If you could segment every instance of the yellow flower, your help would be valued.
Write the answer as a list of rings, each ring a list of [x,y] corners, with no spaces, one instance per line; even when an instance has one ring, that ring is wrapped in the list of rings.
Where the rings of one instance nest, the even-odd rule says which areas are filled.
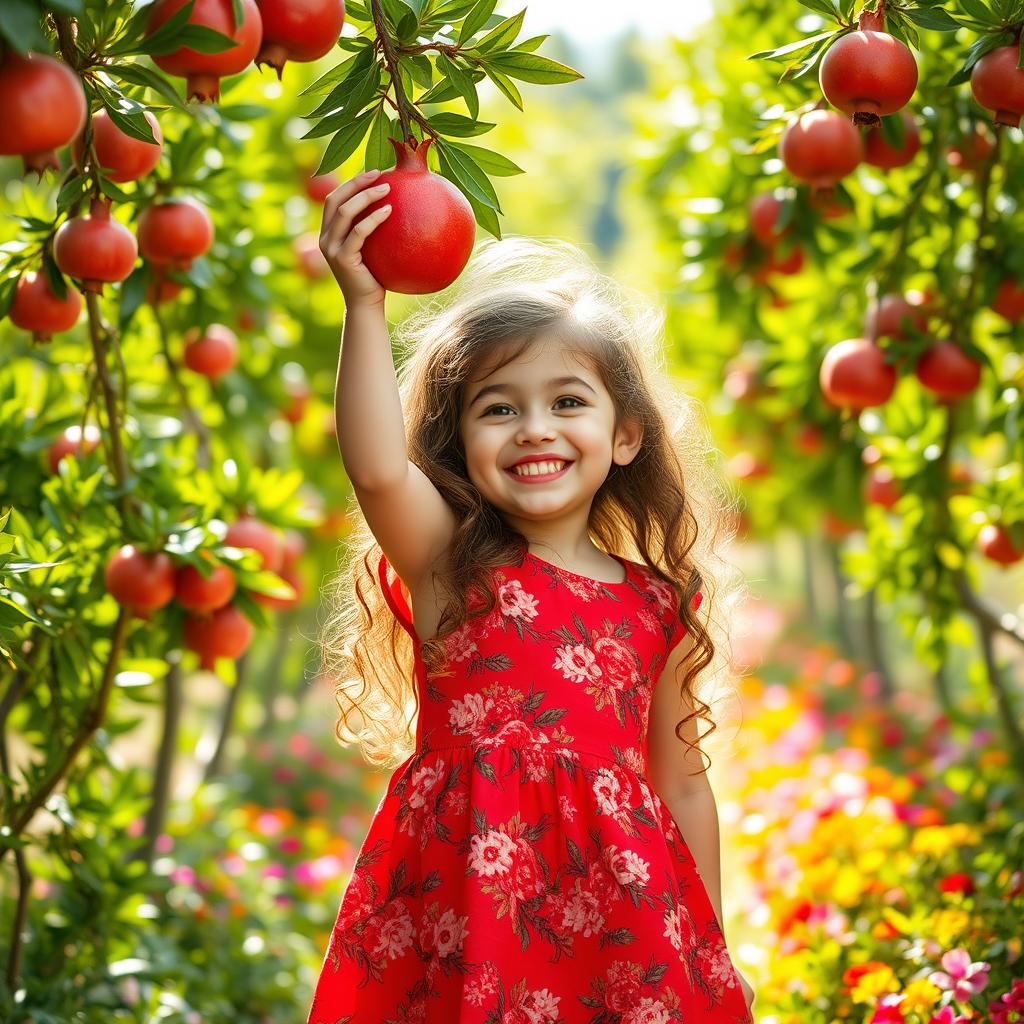
[[[905,1010],[915,1012],[923,1016],[929,1014],[936,1005],[942,993],[939,988],[925,978],[921,978],[910,982],[904,987],[904,1000],[900,1007]]]
[[[898,990],[899,986],[893,971],[888,965],[880,964],[877,968],[861,976],[851,992],[851,997],[854,1002],[873,1004],[884,994]]]
[[[954,946],[970,927],[970,915],[957,909],[950,908],[940,910],[932,914],[929,925],[926,930],[942,947],[949,947]]]
[[[946,826],[930,826],[916,830],[911,840],[911,851],[916,854],[936,857],[940,857],[949,851],[965,845],[976,845],[979,840],[977,830],[963,823],[956,823]]]

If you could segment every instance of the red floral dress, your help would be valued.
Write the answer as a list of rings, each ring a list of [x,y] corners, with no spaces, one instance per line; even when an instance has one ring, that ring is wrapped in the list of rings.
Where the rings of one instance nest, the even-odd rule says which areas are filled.
[[[497,607],[446,637],[446,665],[429,675],[422,661],[403,586],[382,557],[378,572],[389,606],[415,640],[420,700],[415,753],[395,770],[368,831],[340,905],[313,999],[307,1024],[620,1024],[749,1024],[751,1019],[709,897],[681,832],[645,776],[647,719],[654,686],[671,650],[684,634],[673,590],[642,564],[619,558],[626,571],[624,583],[601,582],[564,570],[527,553],[522,562],[494,570]]]

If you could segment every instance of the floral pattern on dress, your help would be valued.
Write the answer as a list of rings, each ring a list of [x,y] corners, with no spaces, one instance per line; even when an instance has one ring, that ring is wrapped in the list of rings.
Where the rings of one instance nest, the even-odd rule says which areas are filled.
[[[417,665],[421,689],[415,751],[392,775],[344,890],[312,1001],[307,1024],[670,1024],[750,1024],[751,1019],[711,903],[684,837],[647,778],[647,728],[652,690],[673,646],[684,636],[672,588],[644,565],[620,559],[626,574],[621,583],[600,582],[562,569],[528,554],[521,564],[494,569],[495,608],[446,637],[445,662],[432,674]],[[418,644],[405,596],[382,558],[379,573],[390,607]]]

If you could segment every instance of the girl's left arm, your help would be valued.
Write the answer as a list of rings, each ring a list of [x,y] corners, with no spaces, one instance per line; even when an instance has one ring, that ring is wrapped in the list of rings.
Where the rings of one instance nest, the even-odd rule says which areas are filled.
[[[677,723],[692,713],[694,708],[690,700],[682,695],[677,672],[693,645],[692,637],[684,635],[672,649],[654,688],[648,726],[648,775],[651,784],[672,815],[694,859],[724,935],[722,906],[720,830],[716,803],[700,751],[697,718],[690,719],[680,729],[684,742],[674,733]]]

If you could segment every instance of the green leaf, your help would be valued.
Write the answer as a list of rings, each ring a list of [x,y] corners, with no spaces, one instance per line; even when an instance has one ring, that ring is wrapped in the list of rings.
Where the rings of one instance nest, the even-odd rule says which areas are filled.
[[[238,46],[232,37],[219,32],[206,26],[189,24],[185,27],[178,37],[179,45],[186,46],[200,53],[209,54],[219,53]]]
[[[474,44],[473,49],[483,53],[493,50],[503,50],[511,46],[521,30],[526,10],[525,8],[521,12],[501,22]]]
[[[144,265],[134,269],[122,285],[120,291],[120,302],[118,312],[118,321],[120,330],[124,331],[145,299],[148,269]]]
[[[827,0],[798,0],[801,4],[811,10],[833,19],[837,19],[838,10],[835,5]]]
[[[422,89],[429,89],[433,83],[433,66],[428,58],[423,54],[412,54],[403,58],[403,63],[408,66],[411,77]]]
[[[0,34],[18,53],[25,53],[30,50],[49,51],[50,43],[42,32],[40,22],[41,12],[37,3],[32,0],[3,0],[3,16],[0,20]]]
[[[492,66],[481,64],[487,76],[504,95],[521,111],[523,110],[522,98],[517,86],[504,74]]]
[[[444,75],[452,84],[465,101],[469,115],[474,121],[479,115],[479,103],[475,84],[466,72],[453,61],[442,53],[437,56],[437,65]]]
[[[354,117],[375,95],[380,82],[381,69],[375,64],[345,98],[341,107],[329,114],[321,121],[302,136],[303,139],[319,137],[339,129],[352,121]],[[324,103],[317,109],[323,109]]]
[[[393,146],[388,142],[391,128],[391,121],[381,106],[374,117],[365,149],[364,160],[364,170],[384,169],[395,162],[395,154]]]
[[[371,109],[363,112],[350,123],[338,131],[331,140],[327,147],[319,165],[314,174],[318,176],[334,169],[354,153],[368,130],[375,111]]]
[[[160,94],[181,110],[188,110],[173,85],[162,75],[139,63],[129,63],[109,65],[105,69],[108,73],[115,77],[138,86],[147,87]]]
[[[496,6],[496,0],[478,0],[466,16],[460,30],[457,42],[461,48],[469,39],[487,23]]]
[[[79,174],[70,179],[61,189],[56,200],[58,213],[63,213],[82,198],[88,191],[90,177],[85,174]]]
[[[244,21],[244,13],[242,0],[231,0],[232,4],[233,23],[236,31],[241,26]]]
[[[439,159],[446,159],[456,179],[462,186],[467,195],[472,195],[482,203],[495,209],[498,213],[502,212],[494,189],[486,174],[469,155],[456,149],[450,149],[439,143],[438,147]]]
[[[513,78],[536,84],[552,84],[573,81],[584,77],[580,72],[549,58],[534,54],[512,50],[503,53],[499,53],[488,57],[485,70],[497,70]]]
[[[481,203],[472,195],[466,196],[474,212],[475,217],[478,223],[497,239],[501,238],[500,222],[495,211],[488,206]]]
[[[51,289],[58,298],[62,301],[66,298],[67,292],[67,284],[56,263],[51,253],[46,251],[43,258],[43,269]]]
[[[908,7],[903,9],[903,13],[917,25],[923,28],[938,31],[956,31],[961,27],[957,21],[952,18],[948,12],[939,7],[932,8]]]
[[[479,121],[451,112],[442,112],[428,117],[428,122],[439,134],[460,137],[469,137],[484,134],[495,127],[495,123]]]
[[[145,107],[109,89],[99,89],[99,95],[112,122],[129,137],[152,144],[157,143],[151,127],[144,115]]]
[[[327,91],[346,79],[351,73],[361,71],[361,67],[356,64],[361,60],[365,67],[369,67],[369,62],[372,58],[372,51],[364,50],[349,57],[321,76],[305,89],[300,92],[300,96],[323,93]]]
[[[773,50],[761,51],[750,55],[747,59],[773,59],[794,53],[811,46],[817,41],[826,39],[837,34],[833,29],[799,40],[795,41]]]
[[[152,55],[173,52],[179,45],[177,39],[191,15],[195,0],[190,0],[176,11],[152,34],[134,39],[127,38],[121,43],[107,51],[108,55],[115,56],[138,52]],[[140,20],[137,27],[144,33],[147,19],[141,17],[142,11],[140,11]],[[136,24],[134,18],[132,24]]]
[[[984,24],[995,26],[1001,24],[998,18],[994,13],[982,0],[958,0],[959,5],[968,16],[973,17]]]
[[[466,154],[489,175],[498,176],[512,176],[518,174],[525,173],[524,170],[507,158],[485,148],[464,143],[447,142],[446,146],[449,150],[453,148]]]

